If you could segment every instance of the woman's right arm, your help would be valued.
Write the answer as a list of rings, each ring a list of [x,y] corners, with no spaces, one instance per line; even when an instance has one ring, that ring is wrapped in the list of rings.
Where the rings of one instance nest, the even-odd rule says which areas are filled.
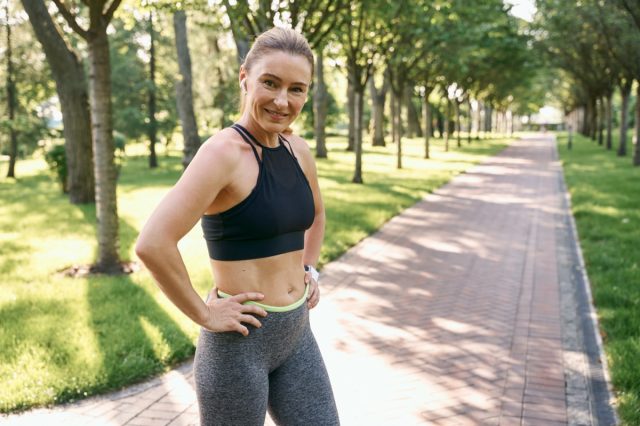
[[[245,293],[229,299],[214,300],[210,303],[205,303],[193,288],[183,261],[177,247],[178,241],[191,230],[222,189],[228,185],[233,176],[234,168],[240,157],[241,151],[234,148],[232,143],[210,141],[202,145],[188,167],[175,185],[167,194],[153,212],[143,228],[138,238],[135,249],[138,256],[148,269],[163,292],[181,311],[198,324],[213,331],[228,331],[234,330],[246,335],[247,330],[240,322],[247,322],[259,326],[257,319],[247,313],[263,314],[262,310],[253,305],[240,305],[247,300],[260,300],[263,296],[257,293]]]

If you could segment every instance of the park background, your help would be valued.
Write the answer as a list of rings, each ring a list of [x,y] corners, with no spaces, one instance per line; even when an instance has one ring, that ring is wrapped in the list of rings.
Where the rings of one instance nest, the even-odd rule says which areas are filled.
[[[317,59],[313,92],[294,130],[306,138],[315,152],[328,216],[327,236],[320,263],[324,264],[381,226],[385,221],[484,157],[497,152],[522,130],[558,130],[560,150],[598,312],[620,416],[628,424],[640,424],[640,359],[639,184],[640,145],[637,140],[640,111],[640,6],[634,1],[537,1],[535,6],[505,4],[500,0],[387,2],[380,0],[359,1],[235,2],[86,1],[81,3],[4,0],[0,14],[3,26],[0,107],[0,165],[4,176],[0,181],[0,411],[7,412],[72,400],[124,386],[168,369],[193,354],[197,328],[172,307],[137,261],[132,249],[138,232],[152,209],[176,180],[204,139],[238,118],[238,67],[253,37],[274,25],[294,26],[309,38]],[[199,226],[179,243],[194,286],[203,296],[213,284]]]

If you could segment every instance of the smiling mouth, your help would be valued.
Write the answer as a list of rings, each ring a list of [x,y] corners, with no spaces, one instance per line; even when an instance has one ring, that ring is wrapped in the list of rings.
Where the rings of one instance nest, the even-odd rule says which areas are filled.
[[[265,112],[266,111],[270,114],[277,116],[284,117],[288,116],[288,114],[282,113],[276,111],[270,110],[265,108]]]

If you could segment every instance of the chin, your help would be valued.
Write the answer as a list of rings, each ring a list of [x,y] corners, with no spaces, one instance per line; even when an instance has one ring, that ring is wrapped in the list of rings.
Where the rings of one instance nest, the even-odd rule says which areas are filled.
[[[280,122],[274,122],[265,118],[264,120],[260,120],[260,124],[262,128],[266,131],[270,133],[281,133],[290,127],[294,120],[288,120]]]

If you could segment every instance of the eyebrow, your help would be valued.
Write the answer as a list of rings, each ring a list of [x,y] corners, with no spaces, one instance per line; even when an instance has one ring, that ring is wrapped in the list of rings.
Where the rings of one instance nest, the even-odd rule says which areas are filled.
[[[265,73],[260,76],[262,77],[270,77],[279,81],[282,81],[282,79],[276,75],[268,73]],[[295,82],[291,84],[297,85],[301,85],[306,87],[309,85],[303,82]]]

